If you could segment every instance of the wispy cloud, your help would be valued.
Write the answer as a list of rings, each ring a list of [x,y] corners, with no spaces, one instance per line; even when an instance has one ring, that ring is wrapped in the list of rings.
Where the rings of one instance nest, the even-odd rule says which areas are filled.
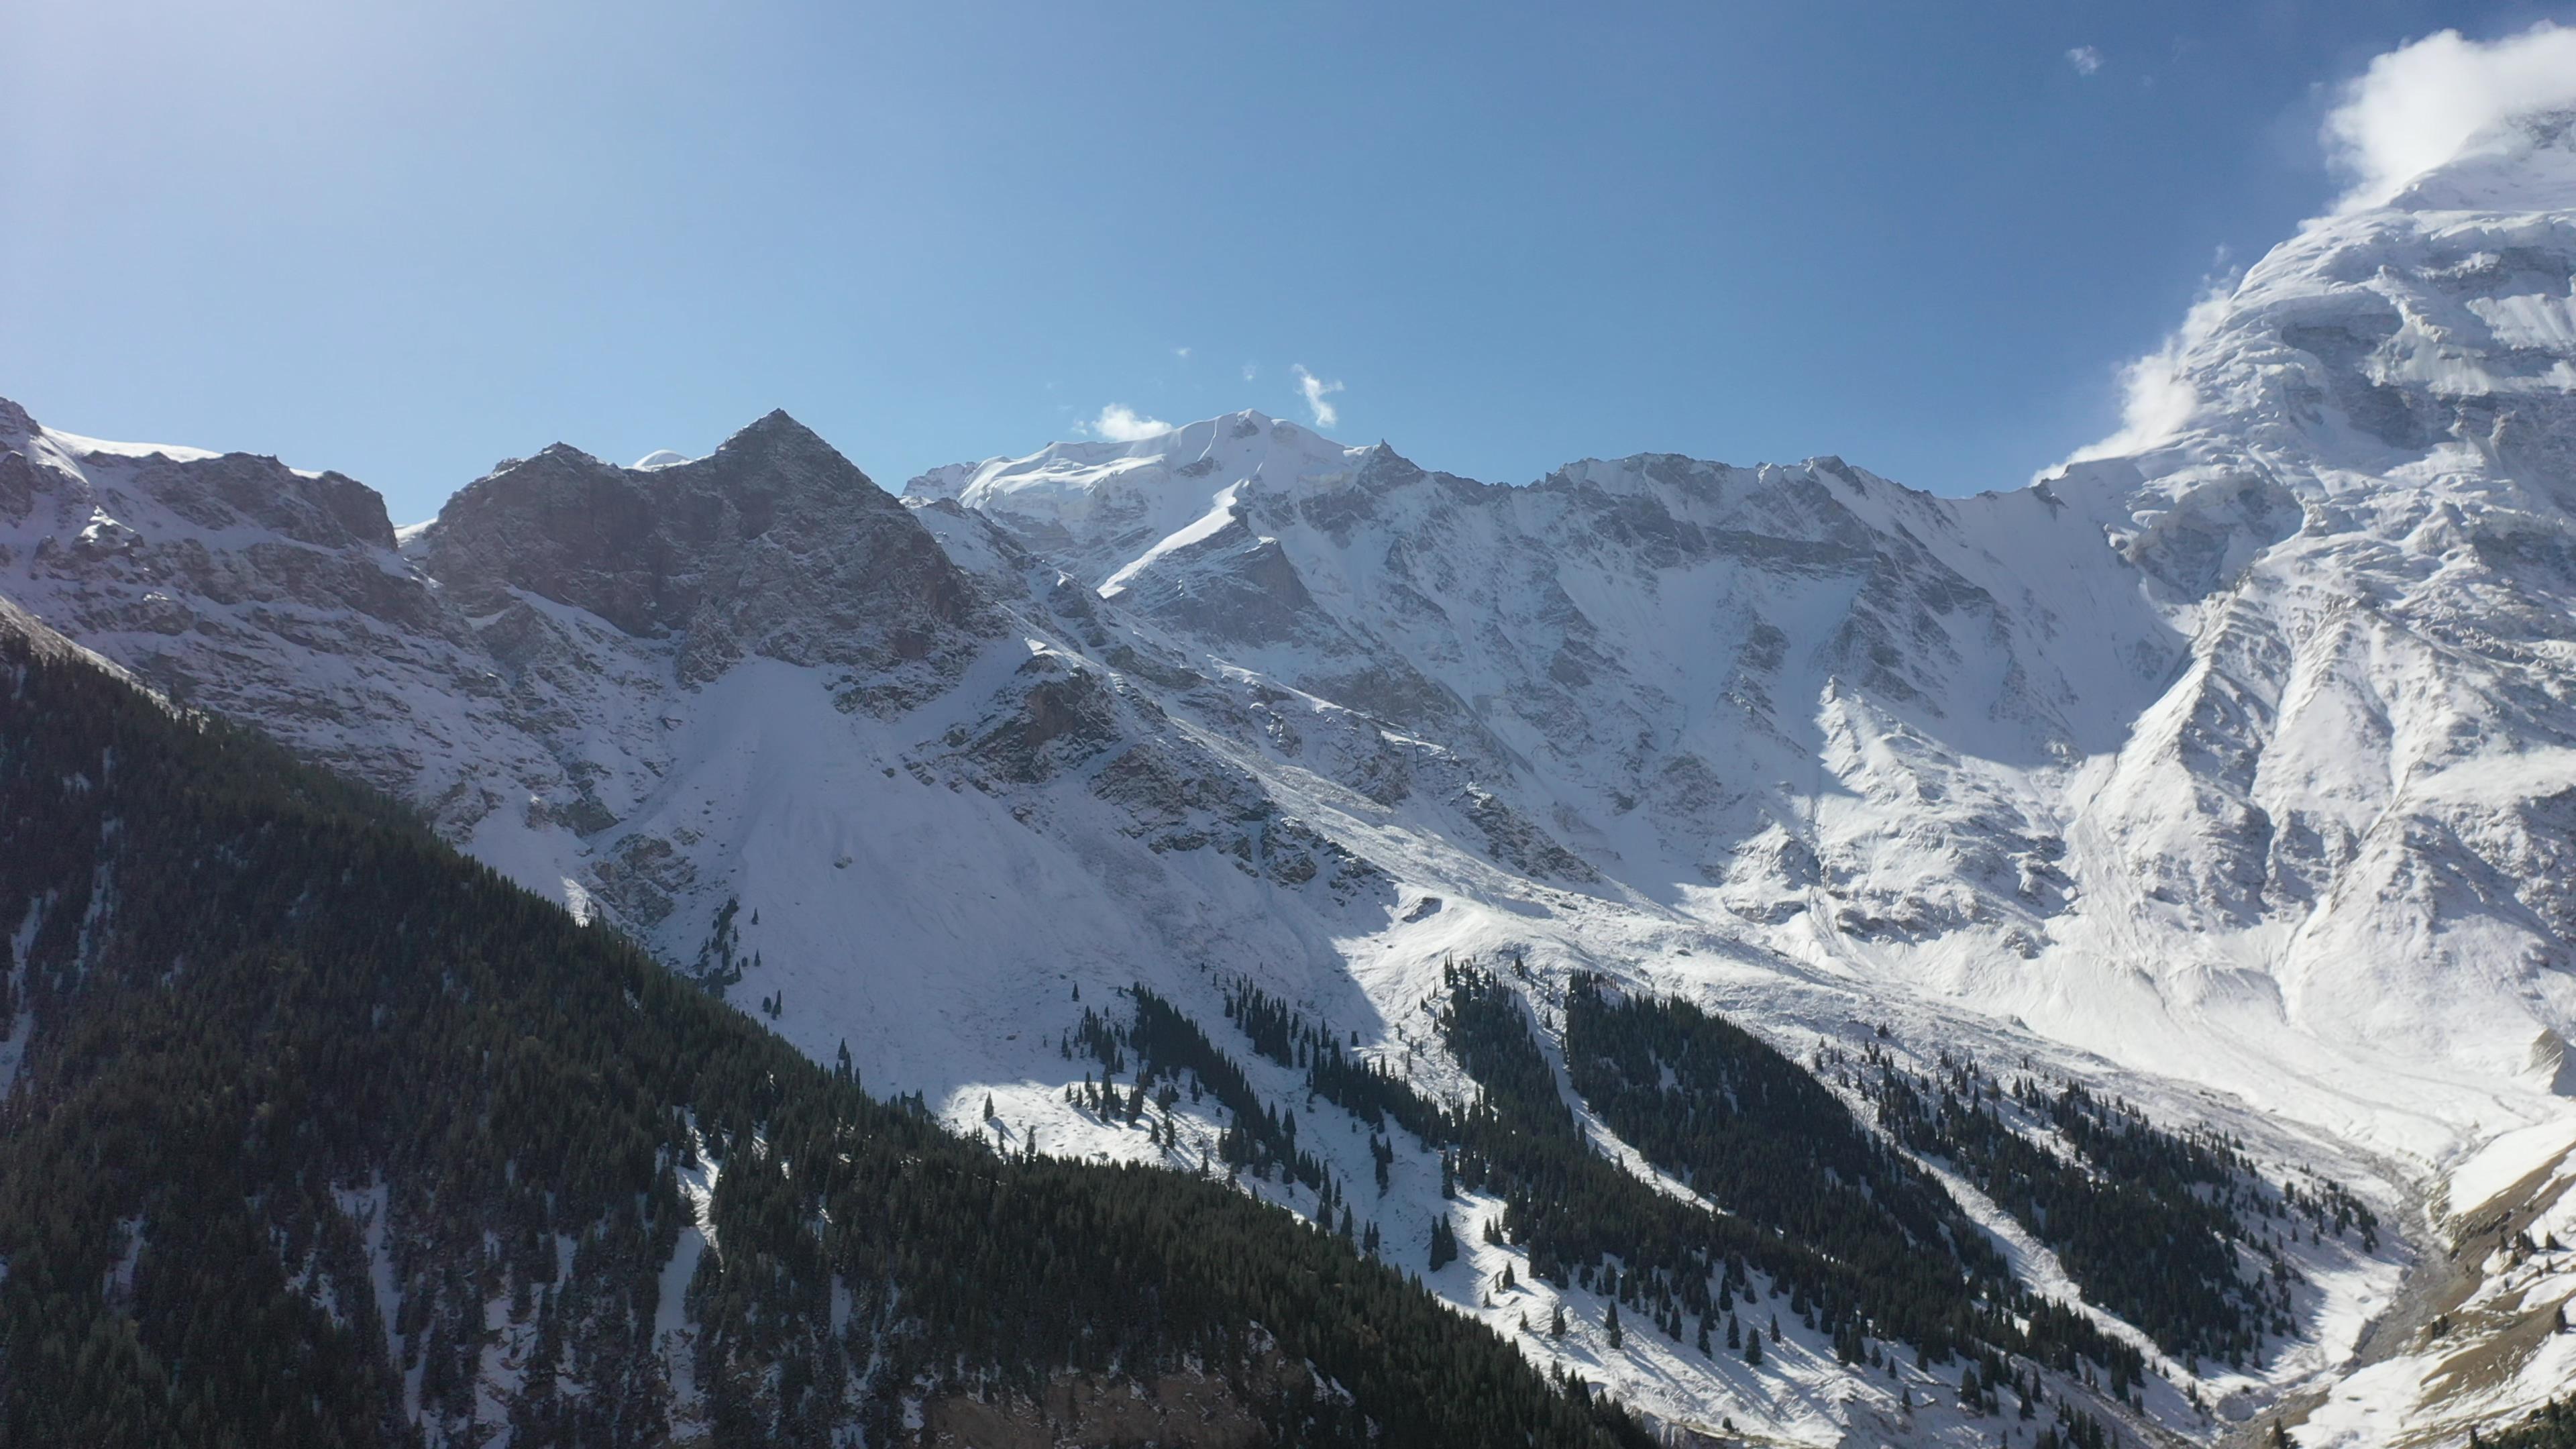
[[[2182,323],[2156,350],[2125,364],[2119,373],[2123,398],[2121,427],[2110,436],[2070,454],[2067,463],[2135,454],[2173,439],[2188,427],[2200,410],[2201,399],[2187,372],[2187,361],[2194,348],[2212,335],[2225,319],[2238,278],[2232,273],[2210,277]]]
[[[1153,417],[1141,414],[1124,404],[1113,403],[1103,407],[1096,417],[1076,424],[1076,430],[1085,435],[1118,442],[1135,441],[1172,431],[1172,425]]]
[[[1246,362],[1242,365],[1241,372],[1242,379],[1248,383],[1256,379],[1258,372],[1258,364],[1251,362]]]
[[[2100,71],[2104,63],[2104,57],[2097,47],[2090,45],[2081,45],[2065,51],[2065,59],[2079,75],[2090,76]]]
[[[1177,346],[1172,349],[1174,357],[1183,362],[1187,362],[1193,354],[1193,349],[1188,346]]]
[[[2474,135],[2506,117],[2576,105],[2576,30],[2544,21],[2519,34],[2489,42],[2466,41],[2456,30],[2445,30],[2376,57],[2362,75],[2345,85],[2321,133],[2331,164],[2353,182],[2336,206],[2339,211],[2384,204],[2420,174],[2453,158]]]
[[[1338,380],[1328,381],[1318,378],[1301,364],[1292,365],[1291,371],[1311,415],[1314,425],[1320,428],[1332,428],[1338,423],[1338,409],[1328,400],[1330,396],[1344,391],[1344,384]]]

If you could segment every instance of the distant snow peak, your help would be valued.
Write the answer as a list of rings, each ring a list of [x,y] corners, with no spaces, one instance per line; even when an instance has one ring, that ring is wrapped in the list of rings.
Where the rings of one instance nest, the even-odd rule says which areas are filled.
[[[674,450],[658,449],[637,460],[631,467],[638,471],[652,471],[685,464],[695,460]]]

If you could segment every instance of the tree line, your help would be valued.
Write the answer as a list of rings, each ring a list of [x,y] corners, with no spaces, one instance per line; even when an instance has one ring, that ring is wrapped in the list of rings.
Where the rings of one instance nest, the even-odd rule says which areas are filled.
[[[0,1439],[13,1444],[464,1444],[506,1422],[519,1445],[619,1445],[662,1441],[685,1405],[717,1442],[897,1441],[922,1404],[960,1396],[1030,1405],[1068,1375],[1114,1384],[1191,1371],[1222,1381],[1276,1444],[1642,1445],[1637,1426],[1594,1394],[1531,1370],[1512,1349],[1338,1238],[1186,1174],[1002,1155],[939,1130],[915,1100],[880,1102],[604,929],[585,925],[438,842],[404,811],[234,728],[169,711],[35,635],[0,630],[0,938],[13,942],[5,1015],[25,1050],[0,1117]],[[698,1257],[683,1290],[665,1282],[686,1250]]]

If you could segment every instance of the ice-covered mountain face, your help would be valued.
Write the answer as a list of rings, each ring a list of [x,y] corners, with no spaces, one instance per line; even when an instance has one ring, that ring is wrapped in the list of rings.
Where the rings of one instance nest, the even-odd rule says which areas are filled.
[[[2564,1230],[2576,943],[2576,212],[2563,119],[2504,127],[2383,206],[2314,222],[2196,315],[2173,354],[2165,429],[2010,492],[1938,499],[1831,459],[1744,468],[1656,454],[1571,465],[1523,487],[1476,483],[1248,412],[1130,443],[1081,442],[926,474],[897,503],[810,431],[773,414],[698,460],[662,452],[622,469],[560,445],[471,483],[428,525],[396,531],[362,485],[258,458],[92,441],[0,407],[0,593],[180,700],[233,714],[419,803],[442,830],[515,878],[619,924],[816,1055],[1014,1146],[1196,1166],[1224,1150],[1225,1113],[1192,1097],[1153,1133],[1097,1109],[1087,1017],[1139,982],[1220,1032],[1244,980],[1436,1099],[1476,1090],[1431,1014],[1451,959],[1503,963],[1557,1067],[1574,973],[1714,1006],[1804,1059],[1855,1105],[1861,1052],[1931,1075],[1970,1057],[2120,1093],[2160,1122],[2228,1132],[2275,1180],[2322,1172],[2373,1200],[2413,1246],[2288,1245],[2304,1278],[2245,1367],[2157,1355],[2155,1391],[2126,1408],[2048,1380],[2140,1433],[2203,1438],[2373,1361],[2318,1429],[2373,1444],[2511,1407],[2576,1366],[2524,1331],[2571,1266],[2482,1235]],[[1823,1441],[1990,1442],[1993,1427],[1955,1411],[1957,1373],[1861,1372],[1797,1314],[1760,1370],[1641,1331],[1611,1342],[1601,1280],[1544,1282],[1523,1245],[1483,1238],[1499,1200],[1459,1189],[1427,1144],[1315,1106],[1304,1076],[1228,1039],[1254,1092],[1309,1124],[1298,1144],[1409,1254],[1437,1217],[1465,1249],[1424,1281],[1503,1333],[1562,1305],[1573,1326],[1539,1350],[1675,1424]],[[1942,1180],[2037,1293],[2081,1290],[2005,1203],[1945,1165]],[[2463,1224],[2481,1234],[2455,1280],[2427,1268],[2393,1319],[2402,1259],[2441,1264]],[[1260,1175],[1245,1188],[1322,1217],[1318,1193]],[[1588,1114],[1579,1130],[1631,1169],[1645,1159]]]
[[[1083,536],[1063,548],[1101,592],[1183,640],[1462,751],[1548,831],[1532,873],[1623,886],[1661,907],[1718,920],[1806,913],[1810,887],[1827,886],[1834,925],[1874,938],[1917,939],[2000,916],[2005,900],[2048,894],[2055,842],[1993,784],[1956,778],[1973,798],[1932,800],[1909,781],[1926,768],[1956,776],[1961,756],[2023,770],[2101,749],[2163,683],[2182,641],[2121,579],[2059,613],[1995,553],[2008,534],[2064,549],[2044,496],[2025,493],[1965,522],[1958,504],[1914,493],[1828,458],[1796,467],[1735,468],[1662,455],[1574,465],[1524,489],[1425,472],[1386,449],[1313,450],[1303,430],[1246,413],[1214,425],[1229,440],[1285,435],[1286,447],[1237,449],[1217,467],[1140,461],[1132,444],[1108,467],[1072,468],[1058,449],[1011,467],[984,466],[958,497],[1034,548],[1085,515],[1189,517],[1174,533],[1117,551]],[[1939,882],[1914,880],[1887,847],[1841,834],[1822,801],[1820,762],[1844,783],[1907,793],[1917,844],[1971,823],[2004,857],[1938,864]],[[1155,485],[1190,495],[1181,505],[1128,496]],[[2070,673],[2047,647],[2063,641],[2080,666]],[[1169,440],[1185,450],[1207,435],[1206,424]]]
[[[2175,376],[2192,405],[2174,437],[2136,456],[2078,463],[2048,486],[2146,577],[2146,594],[2191,642],[2184,670],[2112,757],[2085,773],[2095,890],[2130,883],[2112,914],[2164,928],[2163,996],[2180,1001],[2242,998],[2249,1032],[2274,1013],[2299,1036],[2352,1046],[2360,1074],[2386,1073],[2387,1098],[2423,1102],[2504,1082],[2576,1092],[2564,1055],[2576,1006],[2571,840],[2576,838],[2576,617],[2576,303],[2576,177],[2567,116],[2505,126],[2383,207],[2322,220],[2262,260],[2181,352]],[[2488,198],[2531,199],[2555,196],[2554,210],[2467,210]],[[2096,955],[2131,948],[2097,926]],[[2282,1048],[2257,1036],[2246,1043],[2258,1060]]]
[[[1450,748],[1542,835],[1511,867],[1690,919],[1818,965],[1960,1000],[2134,1065],[2261,1097],[2396,1150],[2439,1159],[2501,1111],[2550,1113],[2576,1008],[2571,902],[2570,491],[2576,470],[2576,351],[2567,116],[2514,121],[2382,207],[2316,222],[2197,319],[2170,384],[2198,401],[2182,428],[2143,452],[2076,463],[2035,487],[1959,500],[1920,495],[1832,459],[1748,469],[1655,455],[1573,465],[1525,488],[1473,484],[1248,413],[1126,445],[1073,445],[925,476],[908,494],[957,500],[1206,657],[1248,666]]]

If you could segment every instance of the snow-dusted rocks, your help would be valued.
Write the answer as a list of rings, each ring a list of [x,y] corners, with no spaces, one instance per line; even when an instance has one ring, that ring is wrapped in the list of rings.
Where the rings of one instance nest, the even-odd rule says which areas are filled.
[[[438,805],[443,825],[465,831],[503,797],[549,777],[552,766],[509,729],[505,703],[469,628],[401,558],[379,498],[339,474],[305,474],[266,458],[101,443],[40,428],[17,407],[0,404],[0,563],[15,601],[184,702],[252,719],[315,757]]]

